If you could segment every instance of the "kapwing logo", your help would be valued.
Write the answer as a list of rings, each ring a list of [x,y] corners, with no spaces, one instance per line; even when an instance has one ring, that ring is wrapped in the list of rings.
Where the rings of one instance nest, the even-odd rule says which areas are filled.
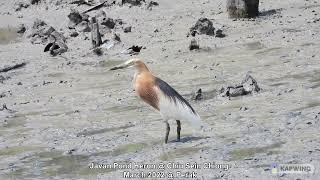
[[[310,174],[314,173],[314,166],[310,164],[282,164],[272,163],[271,166],[271,172],[272,174],[276,174],[280,173],[281,174],[285,173],[286,174],[294,173],[305,174]]]

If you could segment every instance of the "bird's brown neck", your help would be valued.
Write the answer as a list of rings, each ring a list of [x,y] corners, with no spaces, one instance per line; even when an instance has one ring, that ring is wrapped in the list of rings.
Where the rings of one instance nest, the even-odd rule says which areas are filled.
[[[136,72],[134,80],[134,87],[137,94],[141,99],[159,111],[159,100],[157,95],[154,89],[154,82],[155,78],[144,63],[140,61],[138,61],[135,66],[136,68]]]
[[[143,62],[139,61],[136,63],[136,68],[138,72],[139,73],[150,72],[148,68]]]

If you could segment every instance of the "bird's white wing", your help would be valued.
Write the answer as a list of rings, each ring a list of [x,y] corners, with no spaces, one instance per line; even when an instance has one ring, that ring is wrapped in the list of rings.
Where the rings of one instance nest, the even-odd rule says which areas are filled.
[[[183,122],[188,122],[192,125],[197,128],[202,128],[203,123],[202,125],[201,119],[200,117],[186,100],[168,84],[162,80],[158,78],[156,78],[155,85],[155,91],[156,91],[158,95],[158,99],[159,109],[161,114],[164,119],[168,119],[179,120]]]

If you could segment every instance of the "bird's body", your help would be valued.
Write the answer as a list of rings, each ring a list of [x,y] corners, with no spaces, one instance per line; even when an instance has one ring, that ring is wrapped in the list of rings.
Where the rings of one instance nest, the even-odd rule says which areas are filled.
[[[197,128],[201,128],[202,124],[200,116],[196,112],[186,100],[176,91],[168,84],[164,81],[157,77],[152,74],[147,67],[141,60],[137,59],[133,59],[128,61],[122,65],[112,68],[112,70],[119,69],[132,65],[136,67],[136,72],[134,77],[133,84],[135,91],[140,98],[159,112],[167,126],[167,129],[165,142],[167,143],[169,134],[170,128],[168,121],[171,120],[176,120],[178,125],[177,130],[177,139],[180,140],[181,121],[184,122],[188,122]]]

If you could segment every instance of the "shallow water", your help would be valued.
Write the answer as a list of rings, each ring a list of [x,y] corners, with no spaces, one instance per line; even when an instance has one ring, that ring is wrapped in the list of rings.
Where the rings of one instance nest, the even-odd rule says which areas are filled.
[[[12,42],[16,42],[18,40],[19,36],[19,34],[15,32],[18,30],[14,28],[0,28],[0,45],[3,44],[1,45],[12,43]]]
[[[231,157],[230,160],[235,161],[239,160],[243,160],[245,158],[249,158],[256,155],[256,154],[265,153],[269,155],[271,155],[279,152],[273,151],[277,148],[279,148],[285,143],[281,142],[279,143],[277,143],[262,147],[253,147],[249,148],[237,149],[233,150],[229,153]]]
[[[9,172],[5,173],[7,178],[8,177],[15,179],[26,178],[35,178],[39,177],[48,178],[56,177],[73,178],[75,177],[82,178],[94,177],[100,173],[106,173],[116,171],[116,169],[96,168],[91,169],[89,167],[94,160],[98,158],[100,162],[98,163],[104,162],[102,159],[106,159],[105,160],[105,163],[109,163],[107,157],[114,157],[127,154],[132,153],[139,151],[144,148],[147,144],[140,143],[136,144],[128,144],[120,146],[114,150],[95,153],[88,155],[78,155],[68,154],[58,151],[54,150],[50,151],[42,151],[42,149],[38,147],[13,147],[6,150],[0,151],[0,155],[7,156],[13,156],[23,152],[30,152],[34,151],[37,153],[32,153],[32,155],[28,155],[23,158],[17,165],[13,164],[9,165]]]
[[[187,148],[181,148],[167,152],[158,157],[162,161],[175,161],[175,160],[190,156],[190,155],[198,153],[203,148],[189,147]]]

